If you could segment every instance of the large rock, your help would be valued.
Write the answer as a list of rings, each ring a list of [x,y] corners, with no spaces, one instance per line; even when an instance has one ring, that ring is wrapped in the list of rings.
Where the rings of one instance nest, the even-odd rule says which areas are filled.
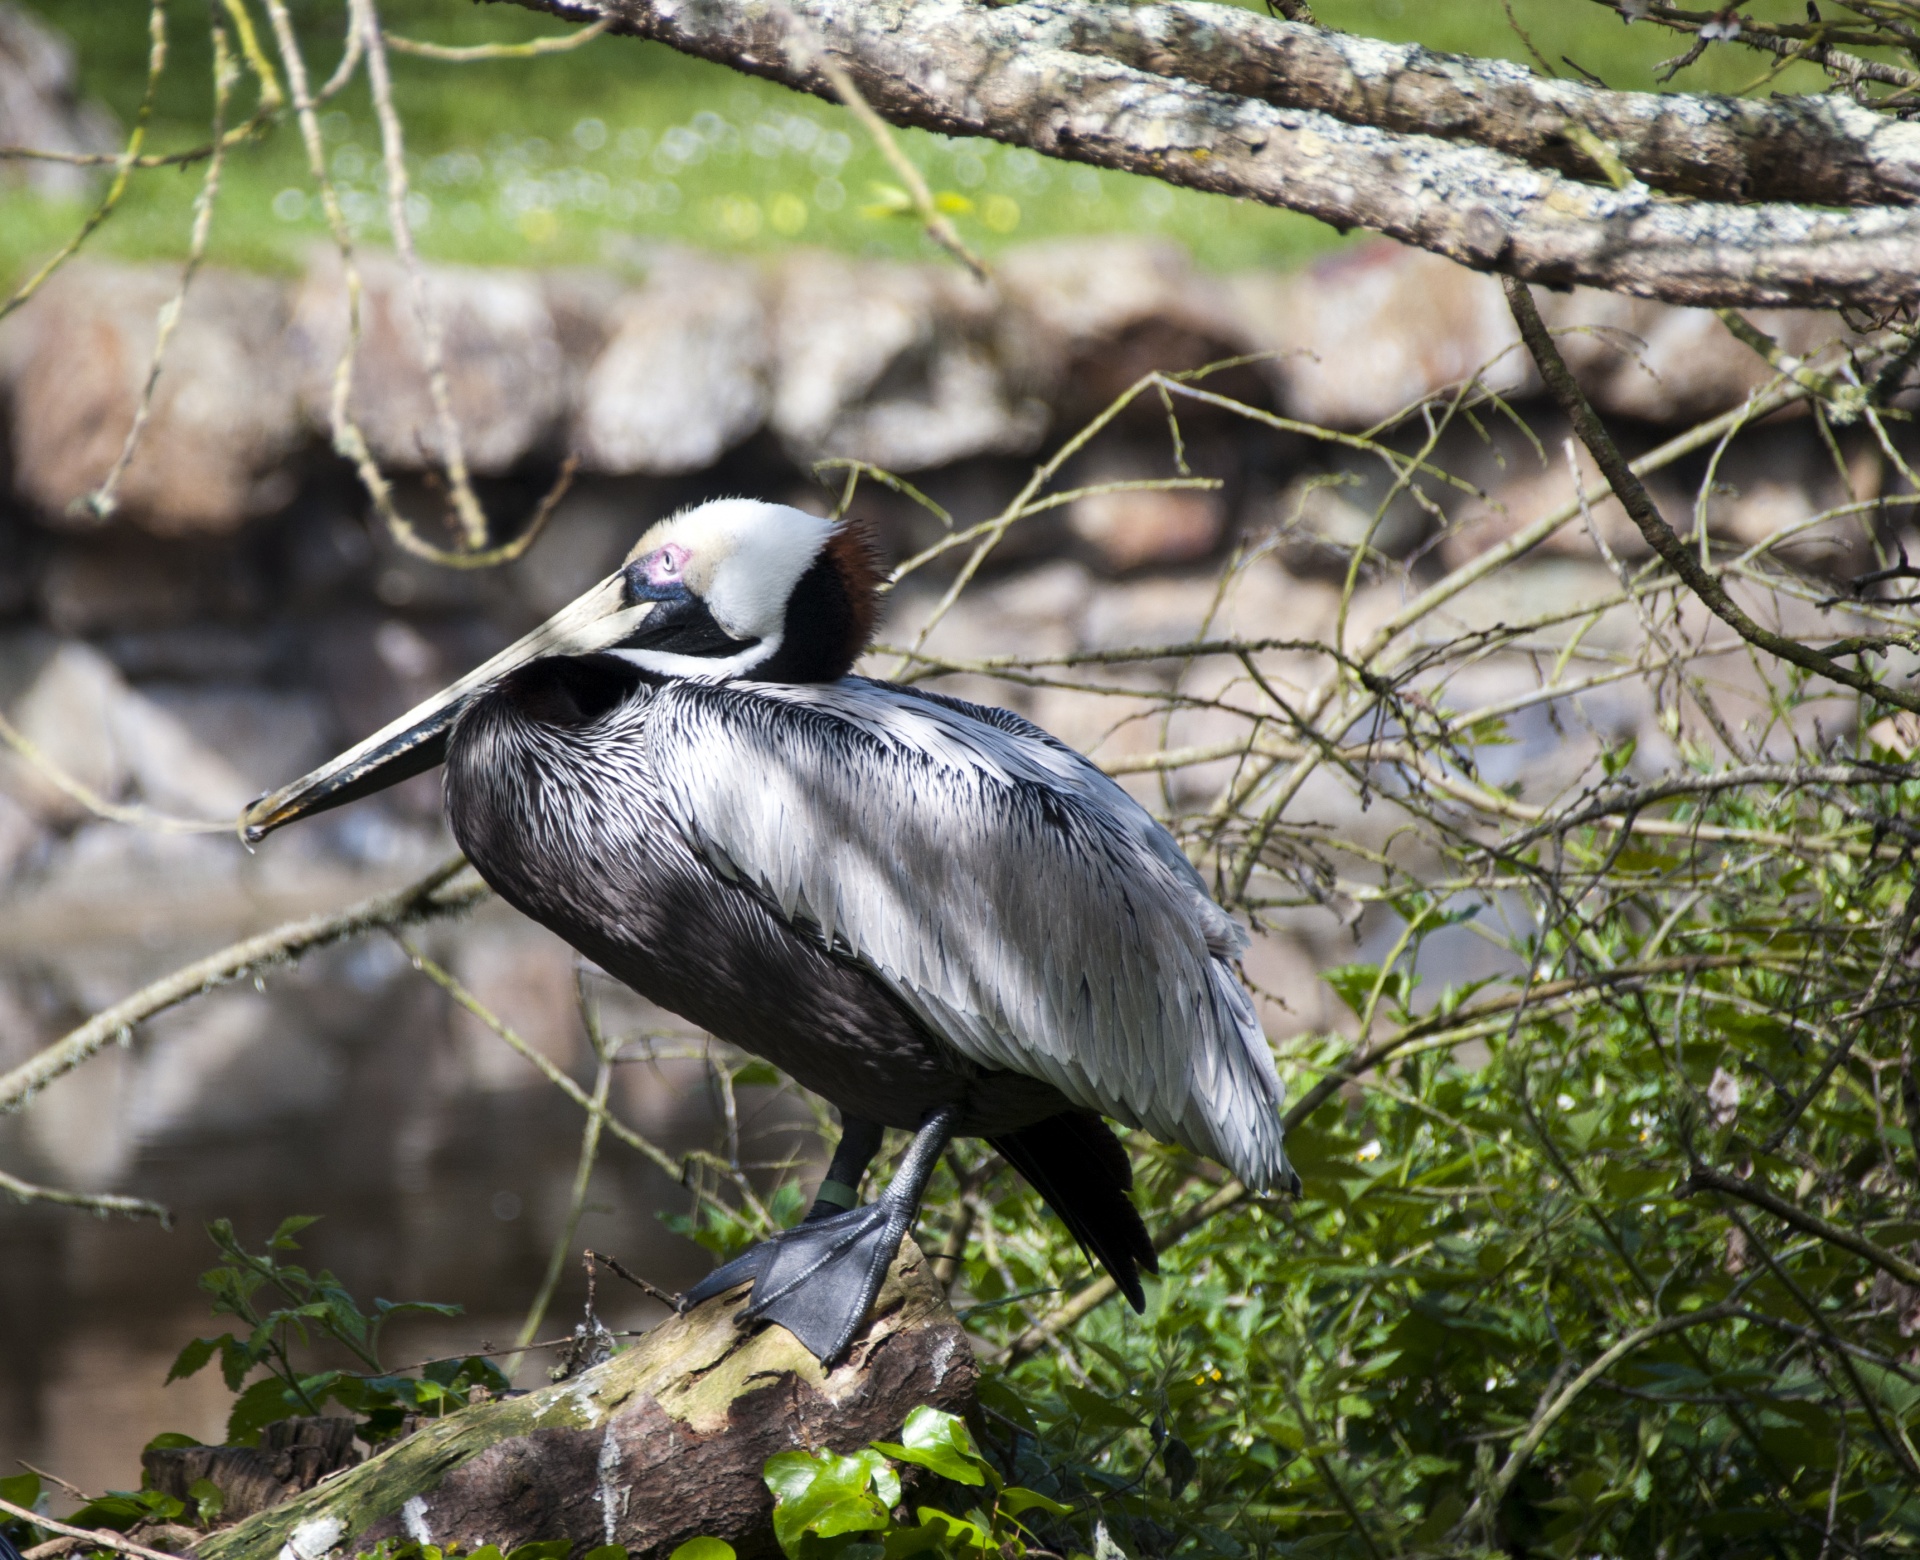
[[[1389,243],[1370,243],[1337,253],[1297,273],[1251,272],[1231,279],[1240,319],[1254,349],[1270,353],[1269,369],[1287,414],[1309,423],[1343,429],[1372,427],[1426,397],[1484,371],[1493,385],[1507,393],[1523,390],[1532,378],[1498,282],[1437,257]]]
[[[118,130],[109,112],[78,97],[76,55],[68,41],[20,5],[0,0],[0,145],[26,147],[66,154],[99,154],[117,150]],[[73,198],[86,194],[93,175],[86,167],[52,161],[0,160],[0,182],[26,185],[42,195]]]
[[[1543,317],[1560,333],[1560,349],[1598,408],[1607,414],[1665,425],[1683,425],[1721,414],[1775,377],[1775,371],[1758,353],[1735,337],[1711,310],[1677,308],[1651,301],[1579,288],[1566,296],[1542,295]],[[1857,340],[1836,316],[1809,311],[1745,311],[1750,322],[1800,359],[1832,361],[1833,349]]]
[[[916,471],[975,456],[1023,452],[1036,446],[1048,422],[1045,405],[1027,394],[1006,361],[1018,355],[1001,335],[1005,322],[991,294],[956,267],[914,266],[801,251],[786,258],[776,273],[771,423],[795,458],[803,463],[834,456],[864,460],[891,470]]]
[[[226,531],[286,503],[294,488],[289,462],[303,439],[285,347],[286,301],[278,282],[208,268],[193,282],[156,385],[150,422],[118,489],[119,508],[137,525],[163,536]],[[150,371],[159,311],[178,290],[177,268],[74,262],[55,275],[0,331],[0,370],[10,389],[14,478],[18,492],[54,524],[93,523],[71,507],[98,488],[119,456]]]
[[[538,276],[526,271],[434,265],[425,268],[426,294],[440,325],[448,393],[467,464],[478,475],[503,473],[537,451],[556,445],[569,405],[566,363],[552,309]],[[401,469],[419,469],[443,463],[447,452],[423,359],[424,335],[406,272],[395,259],[362,249],[356,258],[363,285],[361,327],[348,408],[378,461]],[[348,340],[348,303],[344,277],[336,256],[318,255],[295,295],[292,338],[298,359],[302,402],[314,431],[327,435],[335,374]]]
[[[220,755],[203,746],[178,719],[126,684],[113,664],[85,643],[69,640],[54,652],[15,707],[13,723],[58,770],[110,801],[134,797],[167,813],[206,819],[234,816],[256,791]],[[87,809],[23,760],[8,754],[7,788],[43,821],[71,824],[87,817]]]
[[[1270,370],[1288,413],[1307,422],[1341,429],[1369,428],[1481,372],[1489,386],[1507,395],[1537,392],[1540,384],[1515,330],[1499,279],[1390,242],[1376,241],[1345,250],[1296,273],[1251,272],[1230,280],[1241,325],[1258,350],[1273,353]],[[1661,424],[1686,424],[1725,411],[1774,375],[1766,361],[1732,335],[1712,311],[1682,308],[1586,289],[1535,295],[1571,367],[1601,412]],[[1809,311],[1757,311],[1750,320],[1803,360],[1850,338],[1838,317]]]
[[[1197,272],[1184,248],[1167,241],[1102,237],[1095,239],[1067,239],[1025,246],[1002,257],[995,268],[998,284],[1016,321],[1026,369],[1053,403],[1062,432],[1072,431],[1106,407],[1148,372],[1186,372],[1241,355],[1251,344],[1233,292],[1226,284]],[[1265,399],[1256,376],[1243,372],[1210,377],[1208,388],[1258,401]],[[1141,407],[1153,420],[1165,419],[1157,397]],[[1183,418],[1206,416],[1191,402],[1182,408]]]
[[[583,379],[573,441],[589,470],[617,473],[680,474],[705,469],[764,422],[769,404],[768,314],[761,275],[755,266],[703,257],[676,257],[656,265],[643,286],[623,295],[610,311],[608,340]]]

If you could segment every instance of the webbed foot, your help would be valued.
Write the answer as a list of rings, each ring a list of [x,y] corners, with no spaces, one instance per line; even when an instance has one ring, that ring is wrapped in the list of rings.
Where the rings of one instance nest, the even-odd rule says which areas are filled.
[[[750,1320],[771,1320],[786,1328],[824,1364],[840,1356],[869,1312],[912,1221],[914,1209],[884,1196],[880,1202],[802,1224],[765,1240],[689,1289],[681,1301],[687,1308],[751,1280],[754,1288],[744,1315]]]
[[[767,1239],[710,1274],[680,1297],[681,1312],[749,1281],[754,1287],[744,1314],[749,1320],[771,1320],[786,1328],[825,1365],[839,1358],[869,1313],[913,1220],[936,1161],[949,1140],[959,1111],[943,1106],[919,1130],[890,1185],[875,1203],[829,1214],[819,1203],[804,1223]],[[861,1169],[878,1145],[878,1127],[859,1146]],[[858,1167],[846,1178],[849,1189],[859,1178]]]

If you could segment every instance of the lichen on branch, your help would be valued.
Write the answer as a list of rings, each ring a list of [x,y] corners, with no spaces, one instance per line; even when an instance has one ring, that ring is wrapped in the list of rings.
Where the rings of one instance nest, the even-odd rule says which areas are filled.
[[[1342,228],[1367,228],[1469,265],[1556,287],[1584,284],[1688,305],[1901,307],[1912,299],[1920,270],[1920,130],[1842,104],[1617,93],[1536,78],[1517,67],[1374,43],[1219,6],[1173,3],[1130,10],[1067,0],[988,6],[973,0],[790,0],[750,7],[709,0],[517,0],[527,8],[645,38],[830,99],[838,98],[818,54],[829,49],[876,112],[893,123],[1002,141],[1058,157],[1303,212]],[[1608,145],[1635,178],[1618,189],[1593,166],[1595,141]],[[1655,187],[1714,196],[1687,200]]]

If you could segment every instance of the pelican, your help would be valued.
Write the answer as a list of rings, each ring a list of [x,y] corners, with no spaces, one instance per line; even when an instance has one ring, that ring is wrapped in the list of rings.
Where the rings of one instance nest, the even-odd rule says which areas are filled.
[[[253,804],[240,820],[247,841],[442,764],[450,828],[473,866],[500,896],[652,1002],[770,1062],[838,1108],[843,1132],[806,1219],[719,1268],[682,1298],[690,1305],[751,1281],[748,1315],[781,1323],[825,1363],[839,1357],[866,1316],[951,1137],[982,1137],[1027,1179],[1138,1311],[1156,1251],[1131,1198],[1131,1166],[1106,1117],[1221,1162],[1255,1190],[1299,1189],[1283,1148],[1281,1082],[1234,960],[1248,942],[1166,830],[1090,761],[1014,713],[851,674],[876,625],[878,569],[864,532],[781,505],[729,498],[676,513],[647,530],[620,568],[524,638],[332,762]],[[888,1126],[915,1134],[891,1182],[867,1205],[857,1191]]]

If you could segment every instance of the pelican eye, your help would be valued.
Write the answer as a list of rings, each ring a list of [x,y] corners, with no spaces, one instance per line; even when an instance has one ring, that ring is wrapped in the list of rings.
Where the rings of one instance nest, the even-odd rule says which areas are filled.
[[[689,555],[687,549],[677,544],[668,543],[628,565],[625,571],[629,600],[658,600],[677,599],[687,594],[684,577]]]

